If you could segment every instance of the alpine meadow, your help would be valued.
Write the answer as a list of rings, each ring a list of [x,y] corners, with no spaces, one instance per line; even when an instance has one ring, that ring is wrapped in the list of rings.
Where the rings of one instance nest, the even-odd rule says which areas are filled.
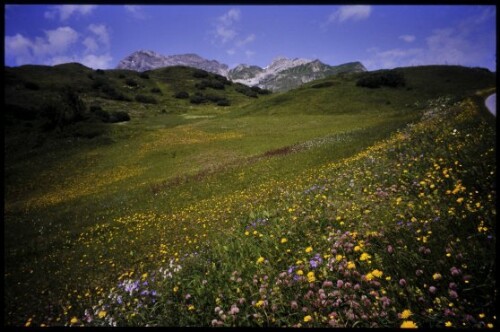
[[[296,86],[280,76],[280,89],[250,87],[213,72],[185,66],[169,66],[139,72],[126,69],[95,70],[74,62],[54,66],[32,65],[5,67],[4,224],[4,319],[7,326],[324,327],[459,327],[472,328],[496,326],[496,138],[495,117],[484,107],[484,99],[496,91],[496,73],[484,68],[446,65],[434,65],[367,71],[359,63],[335,73],[331,66],[327,76]]]

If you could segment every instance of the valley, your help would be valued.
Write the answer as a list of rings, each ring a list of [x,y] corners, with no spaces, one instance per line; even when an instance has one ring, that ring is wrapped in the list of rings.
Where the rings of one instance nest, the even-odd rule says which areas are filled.
[[[494,323],[496,197],[495,118],[484,108],[484,98],[496,90],[496,74],[483,69],[454,66],[425,66],[368,72],[357,70],[336,73],[273,93],[269,87],[246,86],[215,73],[180,65],[137,72],[125,69],[95,70],[76,64],[53,66],[24,66],[5,69],[5,197],[4,206],[5,256],[5,321],[8,326],[147,326],[398,327],[408,320],[420,327],[441,327],[449,322],[452,326],[481,327]]]

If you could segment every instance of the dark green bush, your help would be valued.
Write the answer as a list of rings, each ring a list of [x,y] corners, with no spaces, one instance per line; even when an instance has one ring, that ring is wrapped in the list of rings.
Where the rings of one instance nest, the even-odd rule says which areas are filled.
[[[130,78],[129,78],[125,80],[125,82],[128,86],[133,87],[137,87],[138,85],[138,84],[134,79]]]
[[[196,94],[190,98],[190,103],[195,104],[199,104],[204,103],[208,101],[207,98],[202,95],[198,94]]]
[[[114,123],[118,122],[122,122],[129,121],[130,119],[130,117],[128,113],[124,111],[115,111],[110,114],[110,117],[109,122]]]
[[[25,88],[31,90],[38,90],[40,89],[39,85],[33,82],[25,82],[24,85]]]
[[[231,105],[229,100],[225,98],[222,99],[221,98],[218,102],[217,100],[217,105],[220,106],[229,106]]]
[[[195,85],[195,87],[201,90],[203,90],[208,87],[214,89],[220,90],[224,90],[225,89],[225,85],[221,81],[214,79],[211,79],[207,80],[203,80]]]
[[[98,69],[94,72],[96,72],[96,74],[101,75],[105,75],[105,71],[100,69]]]
[[[155,98],[151,96],[143,95],[140,94],[136,96],[135,99],[137,102],[151,104],[157,104],[158,102]]]
[[[258,93],[253,90],[249,87],[245,85],[241,84],[238,83],[236,87],[235,88],[236,91],[249,97],[256,98],[258,98]]]
[[[205,71],[198,69],[193,72],[193,77],[196,78],[205,78],[209,76],[209,73]]]
[[[153,88],[149,91],[153,92],[151,93],[162,94],[162,92],[159,88],[155,87],[156,88]]]
[[[181,92],[177,92],[174,96],[176,98],[181,99],[185,99],[189,98],[189,93],[184,91],[179,91]]]
[[[332,82],[324,82],[316,84],[315,84],[310,87],[312,88],[321,88],[334,86],[334,83]]]
[[[382,86],[393,87],[405,87],[406,83],[403,73],[395,70],[391,70],[389,71],[385,71],[379,72],[369,73],[360,78],[356,83],[357,86],[371,88],[378,88]]]
[[[143,79],[149,79],[150,77],[148,73],[147,72],[143,72],[139,74],[139,77]]]

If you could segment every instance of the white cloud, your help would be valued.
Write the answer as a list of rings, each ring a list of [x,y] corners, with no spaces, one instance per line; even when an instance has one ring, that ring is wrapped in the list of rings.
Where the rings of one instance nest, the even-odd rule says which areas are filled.
[[[413,41],[417,38],[413,35],[402,35],[398,37],[400,39],[408,43],[414,42]]]
[[[255,52],[253,51],[247,50],[246,49],[245,54],[247,57],[247,58],[251,58],[254,54],[255,56]]]
[[[227,42],[232,40],[236,37],[238,33],[234,27],[234,23],[239,21],[241,16],[240,10],[236,9],[230,9],[227,13],[217,18],[215,26],[215,35],[216,41],[220,41],[223,44],[227,43]]]
[[[66,26],[44,32],[44,36],[39,36],[32,38],[26,37],[19,33],[13,36],[5,36],[5,55],[6,59],[11,58],[17,65],[30,64],[38,64],[53,65],[70,62],[78,62],[93,68],[108,68],[111,64],[112,58],[108,51],[110,42],[108,29],[103,25],[99,25],[91,24],[88,29],[91,35],[86,35],[81,44],[77,44],[81,35],[76,31],[70,27]],[[75,45],[84,45],[83,51],[77,51]]]
[[[135,19],[143,20],[147,18],[147,15],[145,14],[142,6],[134,5],[125,5],[124,7],[126,11],[132,15],[132,17],[137,18]]]
[[[86,37],[82,43],[86,48],[85,52],[89,52],[91,53],[96,52],[99,48],[97,41],[92,37]]]
[[[6,36],[5,41],[5,55],[14,57],[17,65],[21,65],[30,62],[33,57],[31,50],[33,46],[32,41],[20,34],[17,34],[13,36]]]
[[[496,35],[494,27],[494,12],[490,9],[485,9],[480,13],[462,20],[455,25],[433,30],[425,39],[425,45],[419,48],[379,50],[375,47],[366,51],[371,55],[368,59],[362,60],[363,64],[370,70],[382,68],[392,68],[402,66],[441,64],[469,66],[488,66],[492,70],[496,70],[495,65]],[[403,39],[401,35],[399,38]]]
[[[252,33],[244,39],[242,40],[237,41],[236,44],[239,47],[241,47],[245,45],[246,44],[250,43],[254,41],[256,37],[255,34]]]
[[[45,12],[44,17],[49,19],[53,19],[59,16],[60,21],[65,21],[70,18],[73,14],[88,15],[98,7],[95,5],[59,5],[54,7],[50,10]]]
[[[371,48],[366,51],[371,54],[371,58],[362,61],[362,62],[368,70],[383,69],[395,68],[401,66],[418,65],[424,64],[416,59],[421,57],[423,53],[423,50],[419,48],[403,49],[398,48],[380,51],[378,48]]]
[[[79,62],[88,67],[95,69],[105,69],[110,68],[111,62],[113,58],[109,55],[111,54],[105,53],[107,54],[98,55],[90,54],[85,56],[78,61]]]
[[[91,24],[88,28],[90,31],[96,35],[100,43],[102,43],[104,47],[109,47],[110,43],[110,37],[109,32],[106,26],[102,24],[100,25],[95,24]]]
[[[342,23],[349,20],[356,21],[367,19],[371,15],[372,7],[369,5],[345,5],[347,6],[342,6],[331,14],[328,19],[328,23],[332,23],[336,22],[338,23]]]

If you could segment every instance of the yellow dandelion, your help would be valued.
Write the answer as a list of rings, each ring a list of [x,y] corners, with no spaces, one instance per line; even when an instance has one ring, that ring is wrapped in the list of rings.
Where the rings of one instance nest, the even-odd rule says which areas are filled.
[[[189,305],[188,308],[189,311],[191,311],[195,310],[195,306],[193,305]]]
[[[173,286],[173,292],[176,293],[178,291],[179,287],[175,286],[174,288]]]
[[[371,257],[372,256],[367,253],[362,253],[359,259],[361,261],[363,261],[367,260],[371,258]]]
[[[367,274],[366,274],[365,278],[367,279],[365,280],[371,281],[374,277],[372,273],[371,272]]]
[[[247,236],[250,234],[249,231],[245,231],[245,233],[243,233]]]
[[[357,252],[361,250],[361,247],[358,245],[354,247],[354,251]]]
[[[305,251],[307,253],[311,252],[311,251],[314,249],[310,246],[306,248]]]
[[[265,259],[265,258],[261,256],[257,259],[256,263],[259,264],[263,263]]]
[[[432,276],[434,280],[440,280],[442,277],[443,276],[439,273],[434,273],[436,274],[432,274],[434,275]]]
[[[401,316],[401,319],[405,319],[409,318],[412,314],[412,312],[408,309],[407,309],[403,310],[403,311],[400,316]]]
[[[107,312],[105,310],[101,310],[98,314],[98,317],[102,319],[103,318],[107,315]]]
[[[312,321],[312,317],[309,315],[308,315],[304,317],[304,322],[307,322],[305,323]]]
[[[377,269],[376,269],[372,271],[373,276],[378,277],[376,278],[381,278],[383,274],[383,272]]]
[[[403,322],[400,327],[403,328],[418,328],[418,326],[412,321],[403,321]]]
[[[339,254],[337,255],[336,256],[336,261],[341,261],[343,257],[343,256]]]
[[[286,238],[282,238],[280,242],[283,244],[287,242],[288,240]]]
[[[347,263],[347,268],[350,269],[355,269],[356,266],[354,262],[350,261]]]
[[[72,317],[70,321],[71,324],[76,324],[78,322],[78,318],[76,317]]]
[[[263,306],[264,305],[264,301],[262,300],[258,300],[260,301],[256,302],[254,306],[258,308]]]
[[[447,327],[451,327],[452,326],[452,322],[448,321],[446,322],[445,323],[446,328]]]

